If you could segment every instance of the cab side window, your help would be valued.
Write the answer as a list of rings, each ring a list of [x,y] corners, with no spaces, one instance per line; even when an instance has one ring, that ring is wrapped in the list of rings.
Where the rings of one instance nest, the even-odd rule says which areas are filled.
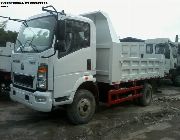
[[[153,44],[147,44],[146,47],[146,53],[148,54],[152,54],[153,52]]]
[[[88,23],[72,20],[67,20],[66,22],[65,39],[66,49],[65,47],[67,54],[74,52],[83,48],[89,47],[90,45],[90,25]]]

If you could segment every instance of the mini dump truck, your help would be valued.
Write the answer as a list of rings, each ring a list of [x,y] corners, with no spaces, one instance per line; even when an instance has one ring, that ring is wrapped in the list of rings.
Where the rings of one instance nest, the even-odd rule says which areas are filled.
[[[149,56],[156,54],[164,54],[165,58],[165,62],[164,66],[165,70],[165,78],[167,78],[171,80],[175,86],[180,86],[180,68],[179,59],[180,55],[178,45],[176,42],[169,41],[171,40],[167,38],[157,38],[155,39],[149,39],[145,41],[146,43],[146,54],[151,55]]]
[[[151,103],[153,91],[152,88],[152,83],[157,79],[164,77],[164,59],[163,55],[159,54],[147,56],[145,52],[145,43],[121,43],[118,38],[114,30],[110,19],[106,13],[99,11],[85,14],[78,16],[69,15],[64,12],[57,12],[55,8],[51,6],[41,8],[45,13],[33,16],[23,22],[16,41],[14,52],[12,55],[12,83],[10,96],[12,100],[19,102],[33,109],[44,112],[49,112],[58,107],[63,107],[67,110],[67,115],[70,121],[75,124],[81,124],[89,122],[92,118],[99,103],[100,102],[104,102],[109,106],[120,103],[125,101],[132,100],[144,106],[148,105]]]

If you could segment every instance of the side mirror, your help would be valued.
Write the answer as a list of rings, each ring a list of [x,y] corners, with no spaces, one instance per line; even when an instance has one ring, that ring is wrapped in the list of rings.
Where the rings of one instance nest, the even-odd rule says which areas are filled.
[[[65,47],[66,48],[65,40],[58,40],[56,41],[55,50],[57,50],[61,52],[65,52],[66,51]]]
[[[66,25],[66,21],[65,20],[61,20],[57,22],[57,26],[56,35],[57,39],[55,45],[55,50],[57,50],[61,52],[65,52],[66,51],[65,47],[66,49],[65,39]]]
[[[66,24],[66,21],[64,20],[60,20],[59,22],[58,20],[57,27],[57,33],[56,31],[57,40],[65,40]]]

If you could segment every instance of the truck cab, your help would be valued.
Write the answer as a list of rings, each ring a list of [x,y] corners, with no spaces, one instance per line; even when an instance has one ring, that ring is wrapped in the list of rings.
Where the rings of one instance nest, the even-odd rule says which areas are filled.
[[[80,85],[85,82],[93,84],[95,81],[95,77],[94,79],[96,65],[95,58],[96,51],[95,44],[96,42],[95,37],[95,26],[93,22],[89,19],[84,17],[68,15],[64,13],[56,13],[54,14],[47,12],[46,13],[34,16],[28,19],[22,26],[18,35],[15,46],[14,52],[12,56],[12,77],[13,83],[11,87],[11,99],[22,103],[36,110],[47,112],[51,111],[53,108],[53,106],[63,105],[72,103],[75,92]]]
[[[158,38],[156,39],[149,39],[145,41],[146,45],[146,55],[152,55],[163,54],[165,57],[165,64],[164,69],[165,67],[165,72],[166,76],[170,76],[171,75],[171,71],[175,70],[177,66],[177,45],[174,43],[169,40],[171,39],[165,38]]]
[[[180,67],[180,43],[178,43],[178,51],[177,55],[178,53],[177,58],[177,67]]]
[[[5,45],[1,45],[0,48],[0,93],[8,93],[10,89],[10,86],[9,88],[11,81],[11,58],[12,52],[14,48],[14,43],[8,42],[7,41]]]

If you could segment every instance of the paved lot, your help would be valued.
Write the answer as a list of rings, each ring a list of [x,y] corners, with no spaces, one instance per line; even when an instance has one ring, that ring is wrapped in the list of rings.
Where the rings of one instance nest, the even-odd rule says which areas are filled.
[[[111,107],[107,107],[104,105],[100,105],[99,109],[96,113],[93,119],[90,123],[83,125],[78,125],[76,126],[69,123],[64,110],[60,109],[50,113],[43,113],[32,110],[20,104],[11,101],[3,96],[0,96],[0,140],[37,140],[41,139],[44,140],[79,139],[83,140],[88,139],[92,140],[97,139],[110,140],[108,139],[120,140],[118,139],[127,140],[180,140],[180,88],[174,87],[165,83],[153,97],[153,102],[150,106],[146,107],[141,107],[129,102]]]

